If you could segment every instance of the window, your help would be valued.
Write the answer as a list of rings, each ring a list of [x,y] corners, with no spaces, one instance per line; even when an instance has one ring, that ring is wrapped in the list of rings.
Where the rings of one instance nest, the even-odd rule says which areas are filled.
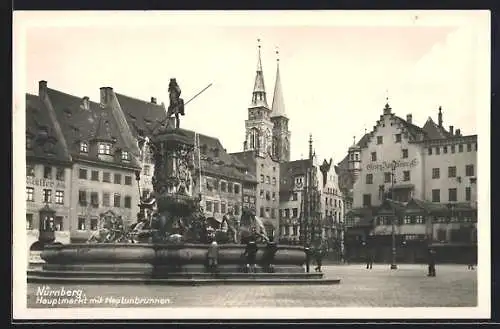
[[[292,216],[293,218],[297,218],[298,216],[298,208],[293,208],[292,211]]]
[[[299,193],[295,192],[293,193],[292,194],[292,201],[297,201],[298,199],[298,194]]]
[[[227,188],[226,182],[222,181],[220,183],[220,191],[222,192],[226,192]]]
[[[132,185],[132,176],[125,176],[125,185]]]
[[[26,176],[31,177],[35,177],[35,167],[32,165],[26,165]]]
[[[44,166],[44,175],[43,177],[47,179],[52,179],[52,167],[48,166]]]
[[[271,200],[270,192],[268,191],[266,191],[266,200],[269,201]]]
[[[371,194],[364,194],[363,197],[363,206],[371,206]]]
[[[106,182],[110,183],[111,181],[110,176],[110,172],[103,172],[103,177],[102,181],[105,182]]]
[[[61,191],[59,190],[55,192],[55,203],[58,204],[63,205],[64,203],[64,191]]]
[[[82,179],[87,179],[87,170],[85,169],[79,169],[79,178]]]
[[[121,198],[120,194],[116,193],[114,195],[114,201],[113,206],[116,207],[120,207],[121,205]]]
[[[34,188],[30,187],[27,187],[26,190],[26,201],[34,201]]]
[[[114,184],[121,184],[121,174],[114,174]]]
[[[391,174],[392,176],[391,172],[385,172],[384,175],[384,182],[387,183],[391,183]]]
[[[448,150],[447,146],[444,146],[443,149],[443,153],[446,154],[447,154],[447,150]]]
[[[91,171],[91,180],[94,181],[99,181],[99,171],[93,171],[95,170]]]
[[[80,142],[80,152],[83,153],[88,153],[88,143],[86,142]]]
[[[212,202],[208,200],[207,200],[205,204],[205,208],[207,209],[204,209],[208,212],[212,212],[213,211]]]
[[[436,153],[435,151],[436,155],[438,155],[440,154],[440,147],[436,147],[435,149]]]
[[[402,158],[408,158],[408,149],[402,149]]]
[[[214,205],[214,213],[219,213],[219,204],[218,202],[214,202],[213,207]]]
[[[295,224],[292,228],[293,234],[295,236],[299,235],[298,234],[298,228]]]
[[[272,179],[272,185],[276,185],[276,179],[274,176]]]
[[[260,198],[262,198],[263,200],[264,196],[264,190],[261,189],[260,192]]]
[[[275,208],[271,208],[271,213],[270,217],[273,218],[275,218]]]
[[[227,212],[226,205],[225,203],[221,203],[221,213],[224,214]]]
[[[48,189],[44,189],[43,192],[43,199],[45,203],[50,203],[51,201],[52,190]]]
[[[260,182],[263,183],[264,183],[265,179],[264,180],[264,175],[260,175]]]
[[[377,161],[377,156],[376,152],[371,152],[371,161]]]
[[[103,195],[103,206],[105,207],[109,207],[110,205],[110,193],[106,192],[104,192]]]
[[[143,173],[145,176],[149,176],[150,174],[150,166],[148,165],[144,165],[143,169]]]
[[[98,154],[101,155],[111,155],[111,144],[109,143],[100,143],[98,146]]]
[[[85,206],[87,203],[86,191],[82,190],[80,190],[79,193],[79,204],[83,206]]]
[[[269,184],[271,183],[270,178],[270,176],[266,176],[266,183]]]
[[[455,201],[457,201],[457,189],[455,188],[451,188],[447,190],[449,191],[449,200],[450,202]]]
[[[276,201],[276,192],[272,192],[272,200],[275,201]]]
[[[396,143],[400,143],[401,141],[401,134],[396,134],[395,137],[395,141]]]
[[[411,180],[410,175],[410,171],[403,171],[403,180],[405,181],[409,181]]]
[[[467,146],[467,151],[470,152],[472,151],[472,144],[468,143]]]
[[[424,224],[424,217],[422,216],[415,216],[415,223],[418,224]]]
[[[65,179],[65,169],[63,168],[60,167],[56,168],[56,180],[60,181],[64,181]]]
[[[459,153],[463,152],[463,144],[459,144],[458,152],[461,152]]]
[[[456,168],[455,166],[452,166],[448,167],[448,177],[456,177]]]
[[[124,199],[124,207],[127,208],[131,208],[131,197],[129,196],[125,196]]]
[[[90,230],[95,231],[99,230],[98,229],[98,218],[94,217],[93,216],[90,220]]]
[[[373,184],[373,174],[367,174],[366,177],[366,184]]]
[[[264,208],[265,207],[260,207],[260,217],[265,217]]]
[[[466,175],[467,176],[474,176],[474,165],[466,165],[465,169]]]
[[[290,218],[290,209],[284,209],[284,218]]]
[[[54,226],[54,230],[57,231],[63,231],[63,217],[61,216],[57,216],[55,217]]]
[[[82,231],[86,230],[86,218],[84,217],[79,217],[78,220],[78,230]]]
[[[234,214],[235,216],[239,216],[240,212],[239,206],[237,205],[235,205],[233,209],[234,209]]]
[[[227,192],[229,193],[233,193],[233,184],[229,182],[227,185]]]
[[[26,148],[27,150],[31,150],[33,146],[33,137],[26,135]]]
[[[432,178],[435,179],[439,179],[440,177],[440,168],[433,168],[432,171]]]
[[[440,189],[433,189],[432,192],[432,202],[440,202]]]
[[[33,227],[33,214],[26,214],[26,228],[27,230],[31,230],[35,229]]]
[[[456,147],[455,149],[455,145],[451,145],[450,148],[452,154],[455,153]]]
[[[412,223],[412,219],[413,218],[410,218],[414,216],[404,216],[404,224],[410,224]]]
[[[383,144],[383,136],[377,136],[377,144]]]
[[[122,151],[121,153],[121,157],[122,161],[130,161],[130,153],[127,151]]]
[[[276,171],[276,167],[272,167],[273,172],[275,172]]]
[[[240,186],[237,184],[235,184],[234,187],[234,192],[235,194],[239,194],[240,190]]]
[[[98,197],[98,193],[96,192],[91,192],[90,197],[91,205],[96,208],[98,207],[99,203]]]
[[[428,155],[432,155],[432,149],[430,146],[428,149]]]
[[[471,201],[471,189],[470,187],[466,187],[465,190],[465,197],[466,201]]]

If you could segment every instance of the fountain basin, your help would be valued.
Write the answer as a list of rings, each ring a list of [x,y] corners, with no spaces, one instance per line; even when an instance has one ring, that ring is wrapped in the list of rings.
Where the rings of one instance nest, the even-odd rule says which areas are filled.
[[[102,243],[90,244],[82,243],[78,244],[57,245],[49,246],[42,252],[41,257],[45,262],[41,270],[28,270],[28,282],[56,282],[135,283],[133,282],[172,284],[243,284],[247,283],[270,284],[291,284],[338,283],[339,280],[325,280],[322,273],[305,273],[304,266],[306,258],[303,248],[299,246],[279,245],[275,256],[274,267],[274,273],[267,273],[264,269],[263,259],[265,246],[260,244],[257,256],[257,267],[255,273],[246,273],[242,270],[247,261],[243,255],[246,246],[237,244],[225,244],[219,245],[219,264],[217,274],[210,273],[206,266],[208,244],[154,244],[142,243],[138,244]]]

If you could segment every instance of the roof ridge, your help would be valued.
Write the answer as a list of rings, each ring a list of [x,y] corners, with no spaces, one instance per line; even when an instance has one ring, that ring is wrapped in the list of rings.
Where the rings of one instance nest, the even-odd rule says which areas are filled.
[[[119,96],[117,95],[124,97],[141,102],[145,104],[156,106],[162,108],[164,107],[160,104],[149,102],[145,100],[138,98],[130,96],[116,92],[115,93],[117,96]]]

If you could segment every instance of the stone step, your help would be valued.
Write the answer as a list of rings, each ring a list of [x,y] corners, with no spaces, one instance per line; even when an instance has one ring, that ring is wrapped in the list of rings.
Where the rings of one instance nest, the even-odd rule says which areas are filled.
[[[134,277],[128,278],[89,277],[48,277],[41,275],[28,275],[27,280],[28,283],[42,283],[46,284],[50,283],[55,284],[63,283],[94,284],[127,284],[131,285],[136,284],[180,285],[188,285],[192,286],[203,285],[228,285],[232,284],[237,285],[253,284],[286,285],[293,285],[297,284],[304,285],[326,285],[339,284],[341,279],[306,279],[308,278],[296,279],[264,278],[253,277],[241,278],[179,278],[158,279]]]

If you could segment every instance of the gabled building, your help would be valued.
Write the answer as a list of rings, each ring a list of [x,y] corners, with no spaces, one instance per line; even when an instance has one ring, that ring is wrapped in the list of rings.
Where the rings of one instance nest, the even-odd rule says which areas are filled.
[[[407,115],[406,120],[395,115],[387,103],[382,114],[374,126],[372,131],[363,137],[364,141],[349,148],[347,160],[347,171],[344,170],[344,181],[352,180],[353,207],[347,215],[346,224],[350,229],[348,255],[351,259],[363,257],[366,247],[375,248],[377,261],[391,261],[392,226],[394,222],[398,252],[397,256],[399,261],[424,261],[428,246],[440,247],[437,256],[449,261],[452,254],[465,253],[471,258],[475,257],[476,244],[475,229],[477,218],[476,175],[477,153],[477,135],[464,136],[451,125],[448,130],[443,127],[443,115],[440,107],[437,125],[430,116],[422,128],[413,123],[411,114]],[[463,233],[465,227],[468,233]]]

